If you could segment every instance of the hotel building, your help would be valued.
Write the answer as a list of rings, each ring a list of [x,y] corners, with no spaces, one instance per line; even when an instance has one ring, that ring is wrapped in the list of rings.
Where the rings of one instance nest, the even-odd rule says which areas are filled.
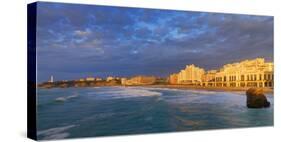
[[[206,86],[217,86],[215,84],[215,80],[217,71],[215,70],[209,70],[211,71],[207,71],[202,77],[202,81],[201,85]]]
[[[185,69],[180,71],[178,74],[173,74],[169,76],[169,82],[172,84],[181,84],[196,85],[200,85],[200,84],[202,81],[202,76],[203,76],[205,72],[204,69],[197,67],[196,66],[192,64],[193,65],[187,65]]]
[[[174,73],[175,74],[171,74],[169,77],[169,83],[172,84],[178,84],[178,74]]]
[[[121,81],[122,85],[150,85],[155,83],[156,81],[156,77],[152,76],[136,76],[134,77],[133,77],[129,79],[125,79],[125,78],[122,80]]]
[[[194,85],[198,85],[198,81],[200,86],[219,87],[274,87],[274,66],[272,62],[265,62],[264,58],[257,58],[253,60],[247,60],[240,62],[229,64],[224,65],[223,67],[218,70],[211,70],[204,73],[204,70],[196,67],[192,65],[187,72],[187,68],[179,73],[177,79],[178,79],[177,84],[186,84],[186,81]],[[169,79],[170,84],[175,84],[175,74],[171,74]]]

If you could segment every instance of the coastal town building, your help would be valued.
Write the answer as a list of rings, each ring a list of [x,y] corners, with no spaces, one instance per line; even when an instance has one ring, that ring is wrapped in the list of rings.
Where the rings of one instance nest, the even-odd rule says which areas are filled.
[[[86,80],[84,78],[80,78],[78,81],[82,82]]]
[[[121,78],[121,84],[124,85],[126,84],[127,78]]]
[[[88,77],[84,80],[89,81],[95,81],[95,78],[93,77]]]
[[[204,70],[193,65],[187,66],[185,70],[181,70],[178,74],[170,74],[169,79],[170,84],[190,84],[209,87],[274,87],[274,66],[272,62],[265,62],[265,58],[257,58],[252,60],[246,60],[239,62],[224,65],[223,67],[217,70],[211,70],[204,73]],[[177,83],[174,82],[177,80]]]
[[[102,81],[104,79],[97,77],[99,78],[94,79],[97,81]]]
[[[209,70],[211,71],[207,71],[202,77],[202,85],[205,86],[211,86],[211,87],[215,86],[215,80],[217,71],[215,70]]]
[[[155,83],[156,81],[156,77],[152,76],[137,76],[133,77],[129,79],[123,79],[123,81],[121,80],[122,85],[150,85]]]
[[[234,63],[225,65],[216,73],[215,82],[216,86],[219,87],[269,87],[273,87],[273,80],[274,76],[273,63],[271,62],[267,62],[262,58],[256,58],[258,59],[250,60],[246,60],[238,63]]]
[[[170,84],[177,84],[178,82],[178,74],[175,73],[170,75],[168,80]]]
[[[106,78],[106,81],[110,81],[116,79],[114,77],[110,76]]]
[[[200,84],[202,81],[202,76],[203,76],[205,72],[204,69],[197,67],[196,66],[192,64],[193,65],[187,65],[185,69],[180,71],[177,76],[177,79],[174,78],[176,77],[175,73],[173,76],[170,76],[172,80],[170,81],[175,82],[177,80],[178,85],[179,84],[190,84],[188,85]]]

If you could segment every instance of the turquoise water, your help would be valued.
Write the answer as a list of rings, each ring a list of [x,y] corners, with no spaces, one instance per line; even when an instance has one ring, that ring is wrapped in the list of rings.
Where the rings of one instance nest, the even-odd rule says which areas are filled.
[[[98,87],[94,88],[68,88],[42,89],[38,89],[38,109],[37,111],[38,139],[58,139],[67,138],[86,137],[105,136],[131,134],[137,134],[163,132],[185,131],[228,128],[254,127],[257,126],[273,126],[273,95],[267,94],[267,98],[272,104],[270,108],[256,109],[248,109],[246,106],[246,97],[243,92],[225,92],[169,89],[137,87]]]

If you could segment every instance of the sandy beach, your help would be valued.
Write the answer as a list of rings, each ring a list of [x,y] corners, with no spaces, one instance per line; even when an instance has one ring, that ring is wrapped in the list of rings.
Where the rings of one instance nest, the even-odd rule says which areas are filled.
[[[189,89],[196,90],[201,90],[218,91],[242,91],[244,92],[250,88],[251,87],[234,87],[236,88],[232,87],[210,87],[196,86],[180,85],[149,85],[145,87],[165,88],[171,88],[176,89],[191,90]],[[273,88],[263,88],[264,92],[266,93],[270,93],[274,94]]]

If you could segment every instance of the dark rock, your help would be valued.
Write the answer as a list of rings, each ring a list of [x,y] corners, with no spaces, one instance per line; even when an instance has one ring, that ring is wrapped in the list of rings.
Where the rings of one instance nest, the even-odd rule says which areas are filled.
[[[266,97],[263,92],[263,89],[259,88],[251,88],[246,91],[247,101],[247,107],[250,108],[261,108],[268,107],[270,106],[270,102],[268,102]]]

